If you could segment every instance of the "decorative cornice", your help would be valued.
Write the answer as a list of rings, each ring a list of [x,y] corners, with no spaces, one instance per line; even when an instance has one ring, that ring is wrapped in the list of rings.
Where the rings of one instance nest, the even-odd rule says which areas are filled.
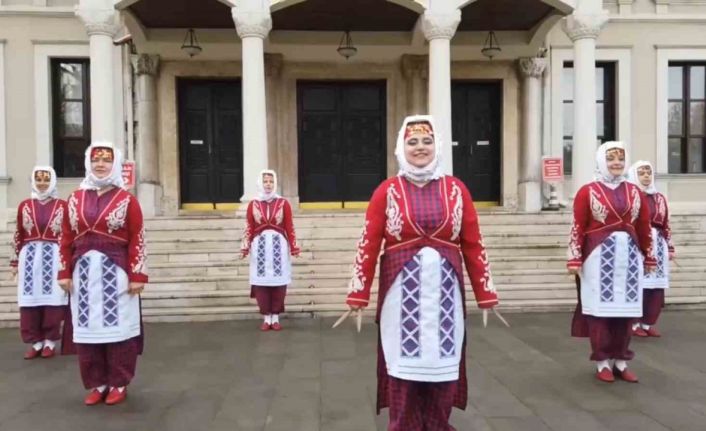
[[[461,11],[457,9],[446,13],[431,12],[429,9],[425,11],[422,17],[422,29],[426,39],[430,41],[436,39],[446,39],[450,40],[455,34],[458,26],[461,20]]]
[[[264,40],[268,35],[272,28],[272,20],[269,11],[260,11],[262,10],[249,11],[245,10],[241,7],[233,7],[231,10],[236,29],[238,36],[242,39],[249,37],[256,37]]]
[[[136,75],[140,76],[141,75],[157,76],[159,69],[160,55],[141,54],[136,55],[131,55],[131,62]]]
[[[573,15],[567,16],[562,25],[563,30],[572,41],[588,38],[596,39],[604,25],[606,24],[609,19],[607,11],[599,14]]]
[[[523,57],[518,59],[518,67],[520,72],[524,77],[533,78],[541,78],[546,68],[547,64],[547,59],[538,57]]]
[[[116,19],[117,15],[115,9],[103,9],[84,7],[78,5],[75,9],[75,13],[83,22],[87,29],[88,36],[97,35],[104,35],[112,37],[117,33],[118,27]]]

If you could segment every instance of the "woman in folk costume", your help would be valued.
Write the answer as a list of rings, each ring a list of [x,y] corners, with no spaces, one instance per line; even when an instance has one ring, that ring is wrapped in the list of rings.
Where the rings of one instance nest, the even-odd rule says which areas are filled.
[[[431,116],[414,116],[406,118],[399,133],[395,152],[400,168],[398,176],[386,180],[375,190],[369,204],[362,235],[359,241],[347,303],[353,311],[368,306],[377,260],[383,246],[376,320],[379,324],[377,409],[390,408],[389,431],[453,430],[448,421],[453,407],[464,409],[467,402],[467,383],[465,369],[465,302],[463,266],[467,269],[478,306],[485,309],[492,308],[499,302],[491,279],[488,260],[479,229],[478,218],[468,189],[459,179],[442,174],[440,161],[441,143]]]
[[[55,170],[47,166],[38,166],[33,169],[31,180],[32,197],[20,203],[17,213],[17,227],[14,238],[13,253],[10,264],[12,276],[18,276],[18,304],[20,308],[20,326],[22,341],[31,345],[23,357],[27,359],[33,359],[39,356],[49,358],[54,356],[56,341],[61,338],[61,325],[67,313],[68,296],[57,284],[57,275],[59,268],[59,247],[58,243],[61,232],[66,202],[57,198]]]
[[[283,313],[287,285],[291,283],[291,266],[290,255],[298,257],[300,250],[297,245],[291,206],[288,201],[277,194],[277,176],[273,170],[262,170],[258,176],[257,183],[259,195],[248,204],[245,229],[241,245],[241,259],[250,255],[250,273],[251,297],[256,299],[264,320],[260,328],[263,331],[273,330],[278,331],[282,329],[278,314]]]
[[[643,295],[643,314],[641,320],[633,324],[633,335],[644,337],[660,337],[661,335],[654,325],[656,324],[664,304],[665,290],[669,288],[669,278],[670,272],[669,261],[673,259],[675,254],[675,249],[672,242],[669,221],[669,212],[666,197],[657,191],[654,181],[654,169],[649,161],[637,161],[630,169],[628,177],[631,182],[639,187],[647,196],[648,207],[650,211],[651,231],[657,267],[654,272],[646,274],[642,281]]]
[[[598,168],[597,180],[581,187],[574,198],[574,217],[569,246],[567,267],[570,273],[577,275],[577,284],[579,299],[572,323],[572,335],[578,337],[590,337],[592,351],[591,359],[597,363],[597,379],[606,382],[613,382],[616,376],[628,382],[638,382],[638,377],[628,368],[627,362],[635,356],[629,349],[632,321],[642,316],[642,295],[641,280],[645,271],[650,272],[656,264],[653,254],[649,218],[648,200],[638,187],[626,181],[626,152],[621,142],[606,142],[599,147],[596,154],[596,161]]]
[[[141,321],[140,294],[148,280],[146,269],[146,256],[143,218],[139,203],[135,197],[125,190],[121,174],[122,166],[122,153],[110,143],[96,142],[87,148],[85,159],[86,176],[79,189],[69,196],[61,241],[59,284],[70,293],[73,333],[84,387],[90,390],[85,399],[85,404],[94,405],[103,401],[110,405],[122,402],[127,396],[126,387],[134,376],[137,358],[143,344]]]

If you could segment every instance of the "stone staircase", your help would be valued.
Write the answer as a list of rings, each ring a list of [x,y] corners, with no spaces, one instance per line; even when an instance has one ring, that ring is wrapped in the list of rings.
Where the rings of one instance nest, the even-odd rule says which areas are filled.
[[[241,217],[212,215],[148,219],[147,224],[150,282],[143,295],[143,310],[146,321],[201,321],[249,318],[257,316],[257,306],[249,297],[248,260],[238,260],[239,241],[244,223]],[[565,255],[571,215],[567,212],[535,214],[522,214],[480,210],[481,225],[490,259],[494,280],[499,292],[502,308],[520,311],[569,310],[574,307],[576,299],[575,286],[565,269]],[[345,309],[344,300],[356,243],[363,221],[363,213],[304,213],[294,217],[302,253],[300,259],[294,259],[293,281],[288,290],[287,311],[291,316],[332,315]],[[706,306],[706,214],[675,214],[672,221],[679,266],[673,265],[672,288],[668,293],[668,303],[685,306]],[[3,264],[0,268],[0,327],[17,325],[16,285],[10,279],[8,266]],[[0,261],[8,261],[9,244],[14,226],[10,225],[8,230],[0,232]]]

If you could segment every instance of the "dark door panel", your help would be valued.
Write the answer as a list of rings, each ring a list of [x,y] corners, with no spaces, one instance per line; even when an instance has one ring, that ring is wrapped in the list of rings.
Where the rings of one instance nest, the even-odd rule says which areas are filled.
[[[454,175],[460,178],[468,187],[475,201],[500,202],[501,166],[501,148],[502,144],[501,125],[502,116],[501,107],[502,95],[501,84],[496,82],[454,82],[452,88],[452,99],[453,139],[457,144],[453,149],[453,163]]]
[[[386,99],[384,82],[299,82],[298,87],[299,152],[299,178],[300,200],[304,202],[325,202],[368,201],[375,187],[386,177]]]
[[[242,106],[240,81],[179,80],[180,159],[181,173],[181,203],[230,203],[239,201],[243,193],[242,178],[243,161],[242,150]]]

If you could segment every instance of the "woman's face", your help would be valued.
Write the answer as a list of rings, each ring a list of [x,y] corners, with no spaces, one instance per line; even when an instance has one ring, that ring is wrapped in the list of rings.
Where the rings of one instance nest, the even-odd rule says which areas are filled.
[[[46,171],[36,171],[35,174],[35,186],[39,192],[46,192],[50,186],[51,176],[50,172]]]
[[[268,174],[264,174],[263,177],[263,188],[265,192],[265,193],[269,193],[273,192],[275,184],[274,180],[274,176]]]
[[[647,187],[651,185],[652,181],[652,170],[650,166],[643,166],[639,168],[638,168],[637,172],[639,181],[642,186]]]
[[[404,152],[407,162],[418,168],[423,168],[429,165],[434,160],[435,154],[435,142],[433,136],[427,133],[414,133],[406,138],[405,143],[405,148]]]
[[[625,153],[623,150],[615,149],[611,149],[606,153],[606,157],[607,167],[611,175],[615,176],[619,176],[624,174],[625,164]]]
[[[102,179],[110,175],[114,162],[114,158],[112,150],[103,148],[96,148],[91,155],[91,168],[92,172],[97,178]]]

